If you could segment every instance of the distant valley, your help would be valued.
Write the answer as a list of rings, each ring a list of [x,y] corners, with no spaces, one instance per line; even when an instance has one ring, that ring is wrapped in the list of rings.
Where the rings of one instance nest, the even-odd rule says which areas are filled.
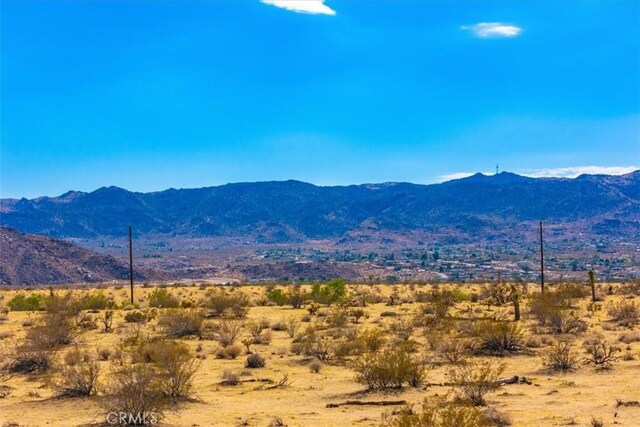
[[[136,263],[167,277],[236,277],[243,280],[295,280],[318,279],[341,275],[350,279],[431,280],[462,280],[491,279],[500,274],[524,280],[536,278],[538,220],[544,221],[550,273],[560,278],[582,277],[586,268],[596,268],[604,277],[623,279],[637,276],[640,242],[640,170],[623,176],[587,175],[572,179],[530,178],[504,172],[490,177],[481,174],[441,184],[425,185],[390,183],[332,187],[321,187],[296,181],[229,184],[215,187],[139,193],[109,186],[89,193],[71,191],[58,197],[0,200],[0,224],[27,233],[62,239],[122,261],[126,258],[126,234],[129,223],[135,228]]]

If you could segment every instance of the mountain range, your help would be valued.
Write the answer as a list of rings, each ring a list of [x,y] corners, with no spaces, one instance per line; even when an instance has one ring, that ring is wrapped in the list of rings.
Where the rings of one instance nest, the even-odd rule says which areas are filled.
[[[382,242],[402,236],[406,239],[428,239],[446,242],[476,242],[480,239],[515,241],[531,238],[523,232],[540,219],[551,225],[552,238],[567,238],[582,234],[595,238],[623,238],[638,242],[640,238],[640,170],[623,176],[585,175],[575,178],[530,178],[506,172],[489,176],[480,174],[439,184],[426,185],[393,183],[324,187],[296,181],[241,183],[195,189],[175,189],[146,193],[133,192],[117,187],[104,187],[92,192],[70,191],[60,196],[29,199],[0,199],[0,224],[25,232],[61,238],[99,239],[125,236],[128,224],[133,225],[136,236],[170,236],[175,238],[231,237],[245,243],[286,244],[317,240],[328,240],[340,244],[356,246],[370,242]]]

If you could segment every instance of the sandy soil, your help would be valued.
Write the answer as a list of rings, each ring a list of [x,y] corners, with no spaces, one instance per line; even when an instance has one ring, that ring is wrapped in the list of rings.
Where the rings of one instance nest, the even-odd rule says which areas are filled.
[[[311,373],[303,357],[292,354],[290,350],[292,340],[285,331],[271,331],[273,338],[269,345],[256,345],[252,347],[267,358],[266,368],[251,371],[245,378],[266,378],[277,380],[287,373],[292,383],[288,388],[267,390],[260,382],[246,382],[236,386],[220,385],[223,370],[244,371],[244,354],[235,360],[218,360],[214,354],[219,345],[214,341],[192,338],[182,340],[204,357],[195,380],[198,402],[183,403],[173,412],[169,412],[164,424],[179,426],[268,426],[275,416],[290,426],[378,425],[385,408],[361,406],[346,406],[327,408],[327,404],[352,399],[374,400],[403,399],[413,403],[421,402],[424,396],[447,393],[451,388],[440,386],[410,388],[388,393],[379,392],[365,393],[347,363],[325,364],[319,373]],[[629,344],[618,343],[634,360],[620,360],[612,370],[598,373],[588,366],[568,374],[549,374],[543,370],[539,349],[532,349],[532,354],[500,358],[506,365],[505,376],[518,375],[530,378],[534,384],[507,385],[488,397],[488,405],[510,415],[515,426],[529,426],[590,425],[592,417],[601,418],[605,425],[640,426],[640,406],[616,406],[617,399],[625,401],[640,400],[640,341]],[[82,399],[53,399],[45,378],[17,376],[2,381],[2,385],[10,387],[10,395],[0,399],[0,426],[60,426],[97,425],[104,422],[105,415],[99,404],[100,396]],[[128,326],[124,323],[122,311],[118,311],[114,322],[115,332],[104,334],[98,329],[82,333],[78,345],[95,354],[99,348],[115,348]],[[11,346],[20,341],[27,329],[23,324],[26,320],[36,318],[39,313],[11,312],[0,324],[0,345]],[[577,336],[577,344],[592,333],[599,333],[614,343],[624,328],[614,327],[607,322],[608,316],[604,308],[588,318],[589,330]],[[272,306],[256,306],[251,308],[248,317],[252,319],[268,319],[272,324],[289,317],[303,318],[307,310]],[[384,310],[411,314],[418,304],[407,303],[391,307],[380,303],[367,306],[368,319],[361,321],[364,325],[385,324],[392,320],[379,316]],[[447,366],[436,366],[429,370],[426,380],[432,384],[447,381]],[[204,292],[199,286],[172,289],[180,298],[197,300]],[[108,288],[104,292],[119,302],[127,299],[127,289]],[[253,286],[242,288],[256,300],[264,295],[264,287]],[[531,336],[535,321],[525,316],[522,322]],[[17,291],[2,291],[2,304],[10,300]],[[112,361],[101,361],[103,378],[107,375]],[[141,301],[150,290],[138,288],[136,297]],[[151,333],[161,333],[154,321],[146,326]],[[397,288],[402,295],[411,293],[408,286],[398,284]],[[424,344],[421,330],[415,330],[414,339]],[[607,296],[604,306],[622,296]],[[384,286],[381,293],[390,294],[391,286]],[[502,307],[495,310],[510,312],[510,307]],[[581,303],[584,308],[588,302],[586,298]]]

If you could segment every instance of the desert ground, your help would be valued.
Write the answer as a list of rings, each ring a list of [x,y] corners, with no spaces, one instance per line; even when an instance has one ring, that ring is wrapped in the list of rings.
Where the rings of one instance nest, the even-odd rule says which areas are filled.
[[[4,288],[0,295],[0,345],[2,349],[0,385],[0,426],[64,426],[107,425],[108,402],[114,392],[114,374],[126,366],[138,367],[155,362],[134,357],[161,340],[179,341],[188,347],[185,363],[194,369],[184,394],[161,404],[161,426],[332,426],[341,425],[374,426],[384,423],[388,425],[448,425],[445,419],[430,424],[408,415],[407,404],[418,414],[425,397],[442,396],[451,406],[481,417],[464,425],[559,426],[640,425],[640,283],[598,284],[595,304],[588,284],[547,286],[546,295],[565,295],[562,306],[541,307],[538,285],[455,284],[423,285],[347,284],[339,297],[331,298],[320,286],[313,295],[312,286],[270,285],[181,285],[137,285],[132,306],[127,286],[56,287],[54,295],[62,301],[69,292],[69,303],[90,295],[92,300],[72,314],[70,340],[49,345],[46,352],[52,359],[51,366],[39,369],[15,363],[34,345],[34,328],[42,328],[56,309],[20,310],[21,297],[40,294],[45,302],[51,292],[45,288],[28,289]],[[409,355],[423,373],[413,384],[381,385],[357,378],[385,352]],[[484,361],[494,368],[505,367],[489,379],[497,384],[485,395],[485,405],[471,405],[454,374],[468,366],[481,366]],[[95,386],[85,396],[61,392],[60,381],[92,361],[97,367]],[[549,365],[549,356],[558,345],[566,342],[571,363],[567,372]],[[610,363],[588,363],[590,349],[603,343],[613,357]],[[192,313],[198,330],[181,333],[179,313]],[[264,367],[247,368],[248,353],[262,355]],[[349,401],[398,403],[387,406],[344,404]],[[105,332],[105,312],[113,312],[111,331]],[[518,301],[523,318],[514,322],[514,299]],[[292,308],[292,295],[299,298],[300,308]],[[499,325],[507,329],[488,331],[486,325]],[[85,354],[75,362],[68,353]],[[404,421],[393,417],[404,413]]]

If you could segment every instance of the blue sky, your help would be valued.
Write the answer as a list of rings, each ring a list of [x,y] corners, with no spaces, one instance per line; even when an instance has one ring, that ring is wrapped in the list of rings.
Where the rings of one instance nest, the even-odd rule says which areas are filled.
[[[71,189],[87,191],[111,184],[138,191],[207,186],[240,181],[297,179],[323,185],[392,181],[431,183],[477,171],[507,170],[535,176],[572,176],[585,171],[623,173],[640,165],[640,1],[499,1],[303,0],[56,1],[2,0],[0,196],[9,197],[57,195]]]

